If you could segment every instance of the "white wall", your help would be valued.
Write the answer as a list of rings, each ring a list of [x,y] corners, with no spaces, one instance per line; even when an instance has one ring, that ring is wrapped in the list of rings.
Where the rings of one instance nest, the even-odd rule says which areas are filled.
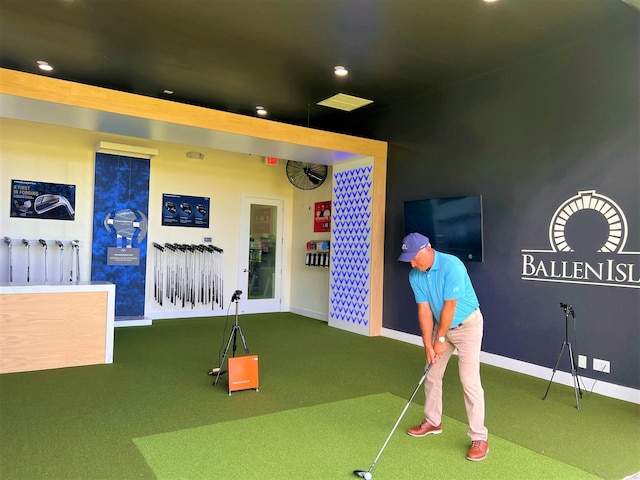
[[[328,322],[329,292],[329,268],[305,266],[306,245],[309,240],[330,240],[331,232],[314,232],[314,208],[316,202],[330,201],[332,196],[332,168],[329,167],[326,181],[318,188],[311,190],[294,189],[292,208],[293,212],[293,233],[291,251],[291,297],[290,310],[296,313]]]
[[[0,119],[0,236],[15,239],[80,240],[82,280],[90,280],[95,145],[100,141],[154,148],[160,153],[151,160],[147,272],[145,312],[150,317],[176,317],[223,314],[226,310],[197,312],[170,304],[160,307],[153,299],[153,243],[202,243],[204,236],[212,237],[214,245],[224,249],[223,262],[225,299],[229,299],[236,288],[239,252],[238,239],[241,195],[245,193],[283,198],[285,205],[285,257],[289,259],[292,233],[291,206],[294,191],[284,172],[285,161],[276,166],[265,166],[263,157],[174,144],[16,120]],[[9,218],[11,179],[29,180],[76,185],[76,221],[65,221]],[[208,229],[161,226],[162,193],[169,193],[210,197],[210,225]],[[26,247],[17,244],[13,249],[14,282],[26,280]],[[31,249],[32,283],[43,280],[43,248],[35,244]],[[8,250],[3,243],[0,247],[0,282],[8,282]],[[57,278],[59,255],[57,247],[49,249],[49,278]],[[186,153],[195,149],[206,156],[201,160],[187,158]],[[283,304],[289,304],[288,282],[284,283]],[[287,269],[284,274],[287,279],[291,273]]]

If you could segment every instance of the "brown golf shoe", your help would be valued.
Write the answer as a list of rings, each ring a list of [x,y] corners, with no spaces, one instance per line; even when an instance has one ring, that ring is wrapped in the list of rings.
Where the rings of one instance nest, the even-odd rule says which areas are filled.
[[[489,450],[488,446],[488,442],[483,440],[479,440],[475,441],[472,441],[472,444],[468,451],[466,458],[472,461],[480,461],[486,458]]]
[[[420,425],[411,428],[406,432],[410,435],[414,437],[423,437],[429,434],[438,434],[442,433],[442,429],[441,424],[437,426],[431,426],[425,418]]]

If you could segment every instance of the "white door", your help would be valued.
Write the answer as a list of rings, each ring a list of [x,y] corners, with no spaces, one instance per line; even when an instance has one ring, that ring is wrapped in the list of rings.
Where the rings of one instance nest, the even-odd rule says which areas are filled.
[[[282,307],[283,212],[284,204],[283,199],[243,195],[242,200],[239,237],[241,242],[239,263],[240,269],[238,277],[242,292],[238,306],[241,313],[256,313],[279,312]]]

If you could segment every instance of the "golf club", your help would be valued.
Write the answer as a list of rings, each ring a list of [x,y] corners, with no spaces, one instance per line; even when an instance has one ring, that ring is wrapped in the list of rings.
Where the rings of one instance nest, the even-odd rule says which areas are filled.
[[[423,383],[433,364],[431,361],[427,366],[420,380],[399,417],[379,452],[370,466],[368,470],[353,470],[355,475],[366,480],[371,480],[372,476],[371,472],[376,464],[402,419],[418,391]]]
[[[23,238],[22,243],[26,246],[27,250],[27,283],[31,282],[30,281],[30,244],[28,240]]]
[[[44,247],[44,283],[46,284],[48,283],[47,262],[47,254],[48,246],[45,240],[41,239],[39,239],[39,243]]]
[[[60,251],[60,263],[59,270],[60,280],[60,284],[64,283],[63,282],[63,276],[64,256],[63,251],[64,253],[64,246],[61,240],[55,240],[56,245],[59,247]]]
[[[9,283],[13,282],[13,272],[12,265],[13,267],[12,258],[12,240],[8,237],[4,237],[4,243],[8,246],[9,252]]]
[[[72,247],[75,252],[75,280],[77,284],[80,280],[80,266],[79,261],[80,263],[79,256],[79,240],[71,240],[70,243]],[[73,271],[72,269],[70,276],[70,281],[72,281],[73,277]],[[72,259],[72,266],[73,264],[73,257]]]
[[[157,243],[153,241],[154,251],[154,298],[162,307],[163,303],[163,292],[162,285],[163,279],[162,275],[163,265],[163,257],[164,247]]]

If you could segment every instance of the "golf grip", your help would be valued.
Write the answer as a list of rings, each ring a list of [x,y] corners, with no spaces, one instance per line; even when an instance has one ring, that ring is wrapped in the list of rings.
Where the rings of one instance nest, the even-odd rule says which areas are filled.
[[[398,426],[403,417],[408,409],[415,396],[422,385],[434,362],[430,362],[427,366],[420,380],[396,422],[394,426],[376,457],[367,471],[370,473],[376,464],[387,445]]]

